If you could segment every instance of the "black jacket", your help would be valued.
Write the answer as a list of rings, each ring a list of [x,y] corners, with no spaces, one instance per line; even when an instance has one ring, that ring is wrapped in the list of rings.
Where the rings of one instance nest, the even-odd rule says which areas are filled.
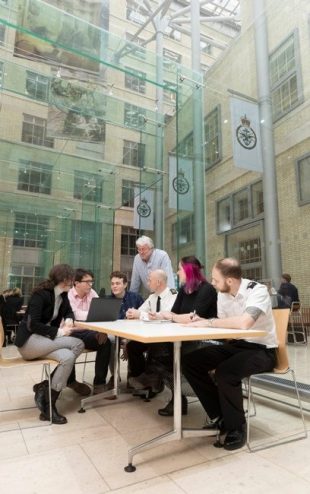
[[[33,332],[52,339],[56,337],[62,319],[70,318],[74,319],[74,315],[68,299],[68,295],[66,291],[61,294],[62,300],[57,317],[53,320],[51,320],[54,312],[55,298],[54,289],[43,289],[36,292],[31,296],[25,315],[18,328],[15,341],[16,346],[22,347]]]

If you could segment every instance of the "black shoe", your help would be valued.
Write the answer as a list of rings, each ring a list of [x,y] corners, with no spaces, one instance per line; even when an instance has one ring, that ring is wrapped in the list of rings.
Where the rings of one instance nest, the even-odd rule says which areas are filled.
[[[49,381],[45,380],[39,383],[38,383],[33,386],[33,391],[35,392],[35,396],[34,399],[36,404],[38,408],[41,412],[44,412],[46,408],[46,401],[45,397],[46,393],[46,388],[48,388],[48,382]]]
[[[57,391],[53,389],[51,389],[51,395],[52,413],[51,422],[54,424],[62,425],[67,423],[67,418],[58,413],[56,406],[56,402],[59,396],[60,392]],[[50,412],[49,397],[48,388],[46,388],[45,393],[45,400],[46,404],[45,406],[45,410],[41,412],[40,417],[39,417],[41,421],[49,421],[50,419]]]
[[[217,417],[217,418],[206,423],[203,427],[204,430],[213,430],[218,431],[221,433],[219,434],[224,434],[226,431],[224,424],[223,418],[221,417]]]
[[[158,414],[162,416],[173,416],[174,414],[174,401],[173,399],[169,401],[169,403],[163,408],[158,410]],[[182,415],[187,415],[188,411],[188,403],[186,398],[183,394],[182,397]]]
[[[227,450],[233,450],[241,448],[245,445],[246,441],[246,429],[245,425],[240,428],[235,430],[232,430],[228,432],[225,438],[223,447]]]

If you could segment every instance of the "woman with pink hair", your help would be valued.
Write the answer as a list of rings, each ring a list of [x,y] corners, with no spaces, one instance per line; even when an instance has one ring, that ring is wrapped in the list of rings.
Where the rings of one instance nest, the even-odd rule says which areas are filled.
[[[204,318],[212,318],[217,317],[217,294],[215,289],[206,279],[202,272],[203,266],[194,255],[182,257],[177,274],[180,282],[180,288],[174,304],[170,312],[161,312],[161,317],[168,320],[182,324],[189,323],[195,314]],[[167,344],[165,353],[160,354],[156,358],[157,363],[161,369],[162,376],[165,382],[171,389],[173,394],[173,367],[172,344]],[[157,410],[161,416],[173,416],[173,396],[165,408]],[[182,354],[195,350],[200,343],[195,341],[183,342],[182,349]],[[186,397],[182,395],[182,415],[187,414],[187,402]]]

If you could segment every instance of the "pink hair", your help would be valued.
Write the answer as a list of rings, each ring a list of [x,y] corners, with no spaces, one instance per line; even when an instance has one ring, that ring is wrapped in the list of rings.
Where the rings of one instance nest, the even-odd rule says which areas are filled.
[[[184,289],[186,293],[191,293],[197,290],[200,284],[206,281],[205,277],[201,271],[202,266],[198,260],[191,260],[186,262],[187,258],[186,257],[181,259],[181,264],[186,276],[186,281],[184,285]],[[192,255],[187,257],[193,257]]]

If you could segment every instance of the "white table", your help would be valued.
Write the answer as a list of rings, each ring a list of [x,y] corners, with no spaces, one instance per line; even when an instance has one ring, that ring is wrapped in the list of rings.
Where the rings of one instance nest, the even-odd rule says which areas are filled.
[[[78,323],[81,327],[113,335],[116,337],[115,353],[114,388],[111,393],[115,399],[118,395],[119,351],[119,338],[124,338],[145,343],[173,342],[174,346],[174,426],[172,430],[130,449],[128,453],[128,465],[124,468],[128,472],[133,472],[137,468],[132,465],[133,456],[141,451],[149,449],[160,444],[175,440],[179,440],[184,437],[205,436],[212,436],[217,435],[215,431],[204,430],[200,429],[182,429],[181,391],[181,368],[180,363],[181,347],[182,341],[186,341],[214,339],[242,339],[248,337],[257,337],[264,336],[267,332],[258,330],[243,330],[216,328],[197,328],[169,322],[148,322],[137,320],[119,320],[110,322],[93,322]],[[84,411],[84,404],[93,403],[102,399],[101,395],[96,395],[81,400],[81,411]]]

